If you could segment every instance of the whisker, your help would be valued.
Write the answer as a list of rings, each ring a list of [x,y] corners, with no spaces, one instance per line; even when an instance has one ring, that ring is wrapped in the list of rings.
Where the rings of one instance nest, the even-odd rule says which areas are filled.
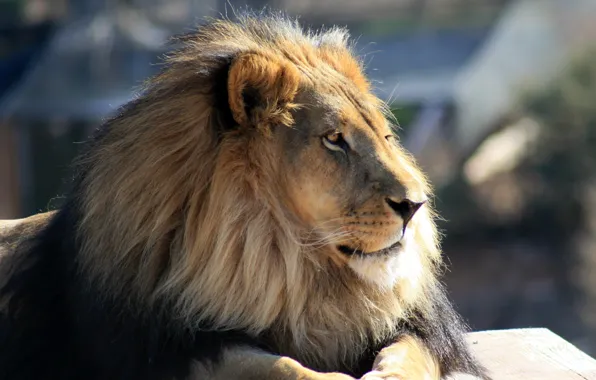
[[[320,229],[316,228],[310,230],[307,236],[306,242],[301,243],[302,246],[315,247],[315,248],[339,242],[346,238],[351,238],[355,235],[353,231],[347,231],[340,227],[334,231],[330,232],[321,231]],[[312,234],[316,234],[319,238],[315,240],[313,240],[310,238]]]

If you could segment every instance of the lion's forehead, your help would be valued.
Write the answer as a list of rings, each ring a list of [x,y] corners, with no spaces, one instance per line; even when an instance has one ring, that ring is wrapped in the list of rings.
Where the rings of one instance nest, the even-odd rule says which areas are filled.
[[[319,126],[315,128],[322,132],[328,131],[331,129],[336,129],[344,134],[344,137],[352,144],[354,148],[358,147],[369,152],[386,153],[388,147],[386,137],[393,134],[392,125],[375,103],[371,103],[365,98],[358,99],[356,95],[348,96],[344,94],[331,93],[319,93],[319,97],[322,101],[323,105],[317,110],[309,115]]]

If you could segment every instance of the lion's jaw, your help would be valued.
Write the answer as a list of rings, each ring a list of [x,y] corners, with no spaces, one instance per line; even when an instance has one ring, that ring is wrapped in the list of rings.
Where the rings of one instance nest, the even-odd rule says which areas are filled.
[[[361,279],[382,289],[388,291],[394,288],[399,281],[418,282],[423,270],[420,253],[415,244],[412,229],[408,228],[396,247],[392,249],[389,253],[381,255],[356,255],[350,258],[348,262],[349,268],[355,272]]]

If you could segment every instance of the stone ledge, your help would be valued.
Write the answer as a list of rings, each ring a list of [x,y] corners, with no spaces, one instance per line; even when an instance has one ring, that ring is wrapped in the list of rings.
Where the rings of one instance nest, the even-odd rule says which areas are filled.
[[[467,339],[474,354],[487,369],[494,380],[596,380],[596,360],[581,351],[571,344],[549,330],[542,328],[485,331],[469,333]],[[476,378],[466,375],[456,375],[448,380],[470,380]]]

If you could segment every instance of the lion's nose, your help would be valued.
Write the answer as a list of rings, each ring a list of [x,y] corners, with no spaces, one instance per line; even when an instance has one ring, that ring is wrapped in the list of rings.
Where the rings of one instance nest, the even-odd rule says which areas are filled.
[[[405,199],[400,201],[396,201],[386,197],[386,201],[391,208],[399,215],[402,217],[403,223],[403,228],[405,228],[407,224],[415,214],[425,202],[414,202],[408,199]]]

